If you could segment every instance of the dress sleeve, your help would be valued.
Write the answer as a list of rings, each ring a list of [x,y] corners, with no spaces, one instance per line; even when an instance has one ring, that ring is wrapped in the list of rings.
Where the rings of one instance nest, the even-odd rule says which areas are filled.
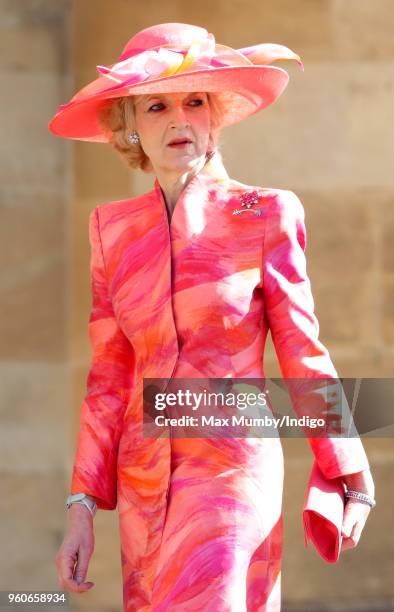
[[[131,344],[118,325],[109,294],[99,228],[99,214],[97,206],[90,214],[89,223],[89,237],[91,249],[90,268],[91,298],[92,304],[88,326],[88,332],[92,350],[91,363],[87,378],[86,394],[82,403],[76,452],[71,481],[71,493],[83,492],[95,498],[98,508],[109,510],[115,509],[117,504],[117,456],[123,418],[133,383],[135,364],[134,350]]]
[[[344,393],[328,351],[319,339],[319,324],[314,311],[314,301],[307,271],[305,254],[306,242],[305,211],[300,199],[292,191],[282,190],[271,202],[267,212],[263,253],[262,280],[266,316],[282,374],[284,379],[297,379],[324,378],[326,386],[333,380],[334,389],[340,387],[341,411],[349,410]],[[361,439],[352,432],[352,437],[328,436],[307,438],[319,467],[327,479],[361,471],[370,467]],[[305,414],[300,396],[295,392],[290,391],[291,401],[297,416]],[[315,416],[330,414],[332,398],[322,406],[322,394],[317,401],[325,414],[318,412]],[[289,389],[296,390],[292,380]]]

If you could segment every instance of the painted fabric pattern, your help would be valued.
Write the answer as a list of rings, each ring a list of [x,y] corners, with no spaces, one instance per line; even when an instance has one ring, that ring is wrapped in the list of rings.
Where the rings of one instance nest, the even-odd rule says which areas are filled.
[[[279,612],[283,527],[282,522],[283,457],[280,438],[216,439],[143,438],[142,431],[142,378],[265,377],[263,360],[266,337],[270,330],[283,377],[339,377],[321,340],[305,260],[306,234],[304,207],[292,191],[240,184],[209,163],[185,187],[169,221],[162,192],[156,178],[154,188],[141,196],[99,205],[90,214],[91,274],[92,302],[89,325],[92,356],[82,408],[70,492],[84,492],[95,497],[99,508],[119,511],[124,611],[229,612]],[[320,467],[327,479],[370,467],[360,438],[317,438],[307,440]]]

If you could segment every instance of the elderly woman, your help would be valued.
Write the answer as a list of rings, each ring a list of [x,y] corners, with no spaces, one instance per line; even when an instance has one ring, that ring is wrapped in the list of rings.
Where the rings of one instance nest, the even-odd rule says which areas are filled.
[[[288,83],[287,71],[268,65],[278,59],[300,59],[288,47],[265,44],[238,50],[218,44],[204,28],[172,23],[149,27],[131,38],[114,66],[97,66],[101,76],[76,94],[69,103],[61,106],[50,124],[51,132],[60,136],[94,142],[111,142],[131,167],[155,174],[154,188],[146,194],[97,206],[90,215],[92,309],[88,324],[93,353],[81,415],[77,448],[68,502],[68,529],[56,559],[60,585],[68,591],[83,592],[94,586],[85,580],[94,545],[93,518],[96,508],[119,511],[124,611],[280,611],[283,459],[280,437],[211,437],[143,436],[143,379],[265,378],[262,361],[267,333],[270,329],[284,378],[338,377],[326,348],[320,342],[304,254],[306,240],[303,205],[293,191],[241,184],[227,175],[218,147],[219,130],[267,107],[278,98]],[[343,478],[343,483],[364,495],[347,501],[343,525],[343,549],[356,546],[373,502],[374,487],[366,455],[359,438],[308,438],[320,470],[326,479]]]

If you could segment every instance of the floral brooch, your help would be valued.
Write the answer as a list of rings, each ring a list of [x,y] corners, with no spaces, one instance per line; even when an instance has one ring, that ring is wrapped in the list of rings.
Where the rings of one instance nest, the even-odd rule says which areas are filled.
[[[258,203],[260,195],[258,191],[254,191],[248,192],[243,193],[239,198],[241,203],[242,208],[237,208],[233,210],[232,215],[239,215],[245,212],[250,211],[254,213],[255,215],[260,216],[263,214],[263,210],[260,208],[253,208],[254,205]]]

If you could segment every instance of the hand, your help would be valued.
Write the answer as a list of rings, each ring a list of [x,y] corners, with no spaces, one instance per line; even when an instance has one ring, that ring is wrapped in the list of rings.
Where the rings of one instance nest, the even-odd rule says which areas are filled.
[[[59,583],[62,590],[81,593],[89,590],[94,586],[94,582],[84,582],[87,574],[88,566],[94,547],[93,517],[88,509],[84,506],[80,504],[72,504],[67,512],[68,516],[68,527],[62,544],[55,558]]]
[[[344,516],[342,527],[342,534],[344,537],[342,543],[342,550],[346,550],[357,546],[367,519],[371,510],[370,506],[353,498],[348,498],[345,505]],[[375,488],[372,476],[370,470],[366,470],[352,474],[346,475],[342,477],[345,483],[347,488],[354,489],[365,493],[374,498],[375,494]]]
[[[364,503],[352,498],[348,498],[345,505],[344,516],[342,527],[342,531],[343,539],[341,549],[344,550],[350,549],[356,547],[359,541],[363,529],[371,509],[371,507]]]

